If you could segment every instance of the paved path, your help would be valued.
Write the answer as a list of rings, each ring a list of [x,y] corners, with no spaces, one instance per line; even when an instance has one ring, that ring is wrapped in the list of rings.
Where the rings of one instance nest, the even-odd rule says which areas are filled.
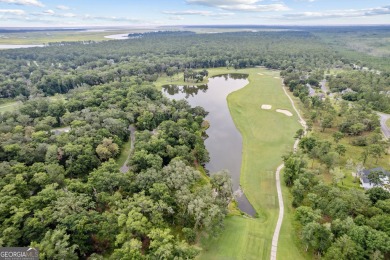
[[[127,165],[129,159],[134,149],[135,139],[135,134],[136,128],[134,126],[130,125],[128,129],[130,130],[131,147],[129,153],[127,160],[124,163],[120,169],[120,172],[125,173],[129,171],[129,167]]]
[[[271,255],[270,259],[272,260],[276,260],[277,258],[277,249],[279,236],[283,220],[284,212],[284,205],[281,188],[280,179],[280,171],[284,168],[284,164],[282,164],[277,168],[276,173],[276,182],[278,198],[279,206],[279,214],[272,241]],[[289,96],[283,83],[282,87],[285,93],[291,102],[292,105],[299,118],[299,123],[303,126],[304,130],[304,134],[306,135],[307,131],[307,125],[305,121],[300,114],[293,101],[291,97]],[[297,151],[298,146],[299,142],[299,139],[297,139],[294,144],[294,152]]]
[[[320,82],[321,88],[321,89],[325,94],[329,91],[326,86],[326,79],[325,79]]]
[[[383,133],[387,139],[390,139],[390,131],[389,127],[387,127],[386,121],[389,120],[390,120],[390,114],[386,114],[378,112],[377,113],[380,117],[380,119],[381,129]]]

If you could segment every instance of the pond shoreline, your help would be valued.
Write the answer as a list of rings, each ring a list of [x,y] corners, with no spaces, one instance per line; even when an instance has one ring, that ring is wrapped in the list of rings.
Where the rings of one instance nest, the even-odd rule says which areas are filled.
[[[210,113],[206,118],[210,123],[210,127],[206,132],[209,137],[205,141],[205,145],[210,155],[210,162],[205,165],[205,168],[212,173],[227,169],[231,174],[233,186],[233,191],[240,210],[245,213],[251,216],[256,216],[256,211],[246,197],[240,186],[240,176],[242,160],[242,138],[241,134],[234,123],[227,102],[227,96],[232,93],[246,86],[249,83],[247,74],[231,73],[210,77],[207,85],[193,86],[189,86],[167,85],[163,86],[163,93],[171,99],[186,99],[191,106],[200,106]]]

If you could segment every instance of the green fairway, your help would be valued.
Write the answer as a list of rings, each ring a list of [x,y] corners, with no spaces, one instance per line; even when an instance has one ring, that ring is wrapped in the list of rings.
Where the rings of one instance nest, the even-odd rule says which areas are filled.
[[[291,150],[294,142],[293,136],[300,127],[297,116],[282,88],[282,81],[278,76],[279,72],[258,68],[236,71],[249,74],[249,84],[244,88],[233,93],[228,96],[228,103],[233,118],[243,137],[243,154],[241,174],[241,185],[247,197],[259,214],[258,218],[251,219],[235,216],[226,218],[226,228],[220,237],[216,240],[210,239],[203,242],[204,250],[199,259],[269,259],[270,257],[272,239],[277,220],[279,209],[277,198],[275,179],[275,170],[282,162],[281,156]],[[288,196],[288,191],[284,190],[286,211],[278,247],[278,259],[304,259],[297,245],[294,231],[291,223],[292,215],[289,206],[292,202]],[[292,118],[274,111],[277,109],[286,109],[293,113]],[[273,105],[271,110],[263,110],[259,107],[263,104]],[[229,71],[225,70],[225,74],[235,70]],[[212,69],[210,75],[215,74]]]

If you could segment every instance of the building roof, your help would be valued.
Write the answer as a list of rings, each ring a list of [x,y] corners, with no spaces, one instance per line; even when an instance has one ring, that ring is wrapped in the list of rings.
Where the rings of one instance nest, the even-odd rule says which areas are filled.
[[[383,174],[388,176],[389,178],[390,176],[390,172],[389,172],[385,170],[381,167],[376,167],[378,168],[368,169],[364,169],[361,176],[361,179],[363,183],[370,183],[370,179],[369,181],[368,176],[371,172],[378,171],[382,172]]]

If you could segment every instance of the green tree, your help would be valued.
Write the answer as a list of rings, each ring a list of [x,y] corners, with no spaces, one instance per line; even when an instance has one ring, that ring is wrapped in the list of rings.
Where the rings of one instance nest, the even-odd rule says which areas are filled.
[[[101,160],[104,161],[105,161],[118,155],[119,151],[119,147],[116,143],[115,144],[111,138],[104,138],[102,142],[102,144],[99,144],[96,149],[96,152]]]
[[[338,143],[344,136],[345,135],[341,132],[339,131],[336,132],[332,134],[334,135],[332,135],[335,142]]]
[[[380,144],[371,144],[369,147],[369,152],[375,159],[376,157],[376,162],[374,163],[378,163],[379,158],[382,158],[382,156],[385,152],[385,148]]]
[[[384,175],[382,171],[372,171],[368,174],[367,178],[369,179],[370,183],[374,185],[374,186],[378,186],[383,184],[383,183],[382,179]]]
[[[327,259],[331,260],[335,259],[344,260],[357,259],[355,260],[361,259],[365,259],[363,252],[364,252],[361,246],[357,244],[347,235],[343,235],[343,236],[337,239],[328,250],[324,258]]]
[[[333,236],[329,227],[325,225],[322,225],[316,222],[311,222],[309,223],[303,227],[302,234],[302,236],[303,240],[306,244],[308,248],[309,246],[315,250],[320,255],[321,255],[326,252],[326,251],[331,245],[331,241],[332,243]]]
[[[40,255],[40,259],[79,259],[75,251],[78,247],[78,245],[74,245],[70,244],[69,240],[70,236],[66,232],[64,229],[56,229],[47,231],[43,240],[38,243],[33,241],[30,246],[39,248]]]

